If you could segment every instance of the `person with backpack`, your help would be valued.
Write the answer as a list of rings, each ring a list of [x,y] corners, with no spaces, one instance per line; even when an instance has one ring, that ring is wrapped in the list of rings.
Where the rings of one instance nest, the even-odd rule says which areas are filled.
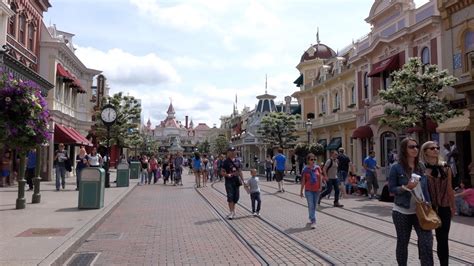
[[[192,167],[195,178],[196,186],[198,188],[202,187],[201,186],[201,177],[202,165],[201,156],[199,152],[195,152],[194,157],[192,160]]]
[[[323,198],[331,193],[333,188],[334,188],[335,192],[334,203],[334,207],[343,207],[343,205],[339,203],[339,193],[340,195],[339,186],[339,181],[337,177],[338,162],[337,161],[338,152],[334,150],[332,152],[331,150],[331,155],[324,165],[323,169],[323,173],[326,178],[327,185],[325,190],[322,193],[318,201],[318,204],[320,204],[322,198]]]
[[[313,153],[309,153],[306,158],[306,166],[303,168],[301,176],[302,176],[300,194],[301,198],[306,197],[308,206],[309,219],[312,229],[314,229],[316,224],[316,204],[319,200],[319,195],[321,190],[322,184],[322,179],[321,170],[319,166],[315,162],[315,156]],[[302,193],[304,189],[304,194]]]
[[[337,157],[338,164],[337,173],[338,178],[341,185],[343,195],[350,194],[350,184],[347,179],[349,171],[349,167],[351,166],[351,161],[349,157],[345,154],[345,150],[341,147],[338,151],[339,153]]]
[[[367,183],[367,190],[369,194],[370,192],[369,199],[372,199],[376,197],[378,188],[379,188],[377,176],[376,169],[378,169],[377,162],[375,158],[375,153],[373,150],[369,152],[369,156],[368,156],[364,159],[363,166],[365,168],[366,172],[365,178]]]

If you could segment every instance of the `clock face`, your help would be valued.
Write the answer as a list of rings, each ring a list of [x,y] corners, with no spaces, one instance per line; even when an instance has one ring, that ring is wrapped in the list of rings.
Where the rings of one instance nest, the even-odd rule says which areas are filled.
[[[115,121],[117,116],[115,109],[108,107],[110,108],[104,108],[101,113],[101,118],[104,122],[109,123],[111,123]]]

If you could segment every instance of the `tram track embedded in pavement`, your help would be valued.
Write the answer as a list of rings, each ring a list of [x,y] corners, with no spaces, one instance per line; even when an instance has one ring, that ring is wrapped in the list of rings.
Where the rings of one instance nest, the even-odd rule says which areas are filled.
[[[265,219],[260,217],[256,218],[251,217],[249,221],[254,223],[258,223],[266,228],[266,232],[259,231],[259,237],[264,238],[268,238],[264,242],[269,245],[273,245],[280,246],[280,243],[275,243],[275,238],[282,239],[287,242],[293,244],[285,246],[294,246],[294,253],[297,257],[314,258],[314,260],[306,262],[311,264],[317,262],[327,265],[333,265],[340,264],[341,262],[310,246],[298,239],[290,235],[276,225]],[[275,261],[271,262],[268,258],[272,258],[280,256],[285,256],[285,254],[278,254],[278,248],[274,249],[266,249],[273,254],[266,254],[265,248],[246,240],[244,235],[239,232],[242,228],[239,229],[236,223],[239,219],[229,220],[225,219],[221,209],[226,207],[224,206],[216,207],[214,200],[209,199],[211,192],[216,197],[215,200],[221,202],[225,201],[225,194],[211,184],[212,190],[208,191],[208,193],[204,193],[205,189],[195,189],[198,193],[218,214],[220,218],[224,220],[231,229],[233,233],[237,235],[244,244],[249,247],[256,256],[267,264],[275,264]],[[242,204],[239,204],[241,210],[244,210],[250,214],[251,214],[251,210]],[[288,262],[290,264],[294,263]]]
[[[318,210],[318,212],[323,213],[331,217],[351,224],[365,229],[396,240],[396,236],[386,232],[361,224],[357,223],[352,220],[340,217],[336,215],[323,210]],[[284,194],[288,194],[300,197],[299,194],[287,191],[281,195],[275,194],[267,190],[262,189],[262,187],[273,188],[271,189],[276,189],[275,187],[266,185],[264,184],[260,184],[261,190],[263,192],[265,192],[272,196],[274,196],[297,205],[307,208],[307,205],[302,203],[282,196]],[[377,220],[382,221],[386,223],[391,224],[391,223],[383,219],[364,214],[360,212],[355,211],[345,208],[341,208],[337,209],[357,214],[366,217]],[[451,259],[463,264],[470,265],[473,263],[468,260],[450,255],[450,259]],[[462,242],[450,239],[450,241],[455,242],[459,244],[468,246],[473,248],[473,246]],[[414,240],[410,240],[410,245],[418,246]],[[323,204],[331,206],[331,205],[327,203],[323,203]]]

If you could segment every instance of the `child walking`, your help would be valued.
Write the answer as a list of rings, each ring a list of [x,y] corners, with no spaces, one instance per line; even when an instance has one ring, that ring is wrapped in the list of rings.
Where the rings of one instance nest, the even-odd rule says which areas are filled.
[[[261,202],[260,194],[259,179],[257,176],[257,170],[255,169],[250,169],[251,177],[247,182],[247,186],[249,187],[250,199],[251,197],[252,212],[254,216],[260,216]],[[257,202],[257,206],[255,206],[256,204]]]

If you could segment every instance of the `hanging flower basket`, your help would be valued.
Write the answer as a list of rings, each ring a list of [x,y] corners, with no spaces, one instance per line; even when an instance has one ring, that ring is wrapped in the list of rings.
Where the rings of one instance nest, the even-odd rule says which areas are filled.
[[[6,73],[0,69],[0,122],[0,141],[13,148],[20,149],[21,152],[25,152],[29,149],[36,147],[37,145],[46,143],[51,137],[48,128],[48,124],[50,116],[47,107],[46,99],[41,95],[41,91],[38,85],[31,81],[24,81],[14,78],[11,73]]]

